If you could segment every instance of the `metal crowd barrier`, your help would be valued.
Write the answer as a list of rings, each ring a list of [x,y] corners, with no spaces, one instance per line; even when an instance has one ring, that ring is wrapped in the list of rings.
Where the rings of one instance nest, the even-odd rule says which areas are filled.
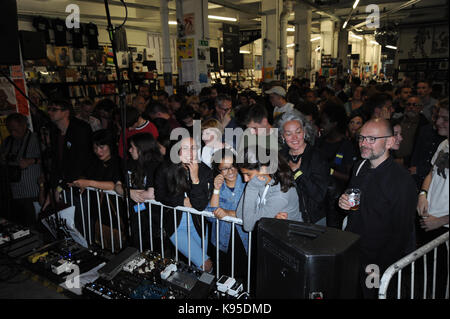
[[[141,214],[148,214],[148,222],[150,250],[155,252],[152,217],[154,213],[160,213],[160,240],[161,244],[160,251],[162,257],[165,257],[163,217],[165,208],[173,211],[174,218],[175,242],[175,260],[179,262],[178,247],[177,211],[188,213],[188,262],[191,266],[190,219],[190,215],[195,214],[201,216],[202,231],[201,235],[202,245],[202,260],[205,260],[205,255],[208,244],[205,237],[205,229],[206,227],[205,218],[213,218],[217,220],[216,225],[216,262],[214,266],[217,280],[222,275],[234,277],[235,271],[235,243],[234,239],[235,231],[235,225],[242,225],[242,220],[240,219],[228,216],[220,220],[231,223],[232,228],[231,239],[232,258],[231,263],[231,274],[224,274],[220,273],[219,263],[219,219],[216,218],[213,213],[205,211],[198,211],[192,208],[184,207],[183,206],[171,207],[154,200],[147,200],[148,208],[142,212],[139,204],[137,212],[139,244],[139,248],[142,253],[143,249],[143,234],[144,228],[148,225],[142,225],[141,220]],[[102,208],[100,204],[100,195],[103,193],[106,199],[108,210],[110,230],[111,246],[111,250],[113,253],[122,249],[121,224],[120,216],[121,206],[118,199],[122,200],[122,196],[113,191],[107,191],[89,187],[83,192],[79,194],[79,200],[73,196],[74,191],[72,187],[67,190],[63,190],[63,199],[66,204],[70,203],[81,211],[82,234],[90,245],[93,243],[91,219],[91,197],[93,193],[97,202],[97,209],[100,237],[101,248],[105,250],[104,237],[109,234],[103,234],[102,225]],[[252,233],[250,231],[249,236],[247,260],[247,293],[250,293],[250,289]],[[118,246],[115,243],[113,223],[113,218],[117,219],[119,239]],[[129,205],[126,205],[127,209],[128,229],[129,236],[136,231],[131,225]],[[114,199],[116,216],[112,216],[110,200],[111,196]],[[155,206],[159,208],[159,212],[154,212]],[[204,271],[204,264],[202,268]]]
[[[414,299],[417,286],[415,280],[416,275],[415,268],[415,263],[419,258],[423,258],[423,286],[419,287],[423,289],[423,299],[427,299],[429,295],[427,293],[429,281],[432,279],[432,285],[431,298],[435,300],[436,294],[436,280],[438,256],[438,247],[445,244],[447,251],[447,265],[446,269],[447,273],[446,282],[445,299],[449,299],[449,233],[447,232],[426,244],[410,254],[401,259],[389,267],[384,273],[381,279],[378,297],[380,299],[387,299],[387,293],[392,277],[397,274],[397,299],[402,298],[402,289],[406,284],[410,293],[410,299]],[[433,277],[429,279],[427,266],[427,254],[432,251],[433,249]],[[411,273],[407,273],[410,280],[408,283],[402,282],[402,270],[409,266],[411,267]]]

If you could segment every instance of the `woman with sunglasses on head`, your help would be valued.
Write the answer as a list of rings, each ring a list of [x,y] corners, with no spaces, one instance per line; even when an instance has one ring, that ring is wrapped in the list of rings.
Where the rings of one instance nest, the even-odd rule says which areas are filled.
[[[302,213],[302,217],[305,222],[326,226],[326,198],[328,187],[330,183],[330,169],[328,163],[318,150],[314,147],[315,135],[315,131],[312,125],[303,114],[295,110],[293,110],[282,115],[278,122],[279,132],[282,142],[283,148],[280,153],[287,161],[294,177],[296,187],[299,200],[299,206]]]
[[[170,160],[168,160],[161,165],[157,172],[155,181],[158,186],[155,190],[156,200],[170,207],[182,206],[196,209],[198,211],[203,211],[207,206],[213,186],[213,177],[211,169],[205,164],[199,161],[199,147],[193,138],[189,136],[184,136],[167,151],[167,155],[170,155]],[[164,225],[165,230],[169,236],[170,241],[175,245],[178,243],[178,249],[184,256],[188,257],[189,252],[188,224],[195,227],[190,227],[190,246],[191,260],[199,269],[204,266],[204,270],[208,272],[212,270],[212,262],[206,253],[206,247],[208,235],[206,229],[204,240],[201,239],[202,229],[202,221],[200,216],[196,214],[188,214],[185,212],[177,211],[176,217],[177,229],[175,230],[173,218],[174,216],[172,209],[168,209],[165,220]],[[204,242],[206,246],[201,246]],[[205,257],[203,260],[203,253]]]
[[[231,269],[232,251],[231,247],[232,237],[232,223],[223,221],[216,221],[222,219],[227,216],[236,217],[236,210],[240,199],[246,185],[239,173],[236,161],[236,157],[232,150],[224,148],[217,151],[212,156],[213,160],[212,163],[214,172],[216,175],[214,179],[214,190],[208,206],[206,210],[213,212],[216,218],[210,218],[212,232],[211,241],[214,246],[219,248],[219,264],[220,272],[226,274],[231,274]],[[245,273],[246,267],[240,267],[247,264],[246,256],[248,249],[248,233],[244,232],[241,225],[235,225],[234,248],[235,268],[235,277],[245,278]],[[216,222],[219,222],[219,238],[217,238],[216,229]]]

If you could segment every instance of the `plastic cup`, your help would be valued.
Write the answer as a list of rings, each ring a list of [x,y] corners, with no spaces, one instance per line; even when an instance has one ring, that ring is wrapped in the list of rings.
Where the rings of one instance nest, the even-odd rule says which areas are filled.
[[[345,194],[349,195],[348,196],[348,201],[351,206],[351,210],[358,210],[359,208],[360,202],[361,190],[356,188],[350,188],[345,191]]]

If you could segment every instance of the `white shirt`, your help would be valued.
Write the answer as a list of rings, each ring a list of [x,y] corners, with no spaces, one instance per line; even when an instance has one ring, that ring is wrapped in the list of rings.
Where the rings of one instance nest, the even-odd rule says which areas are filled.
[[[432,159],[431,164],[433,165],[432,170],[432,180],[429,188],[427,197],[428,203],[428,213],[433,216],[438,217],[449,215],[449,170],[448,166],[449,148],[448,138],[439,144],[439,146]],[[438,173],[438,167],[441,167],[442,172]],[[447,167],[442,166],[446,161]],[[447,223],[444,227],[449,227]]]
[[[78,115],[77,118],[84,121],[89,124],[90,124],[92,131],[94,132],[98,130],[102,129],[102,126],[100,121],[96,118],[92,116],[89,116],[89,120],[88,121],[83,118],[82,117]]]
[[[206,145],[202,148],[201,152],[201,156],[200,157],[202,162],[205,164],[210,168],[212,168],[213,155],[214,153],[222,148],[214,148],[210,146]],[[230,149],[232,152],[236,154],[236,151],[229,145],[225,143],[223,148]]]
[[[274,108],[273,117],[275,118],[281,114],[289,111],[293,110],[294,106],[292,103],[286,103],[284,106],[280,107],[276,107]]]

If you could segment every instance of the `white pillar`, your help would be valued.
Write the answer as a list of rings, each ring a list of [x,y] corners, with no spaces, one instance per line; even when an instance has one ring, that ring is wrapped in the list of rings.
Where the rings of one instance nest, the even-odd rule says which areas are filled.
[[[169,14],[168,5],[168,0],[160,0],[160,11],[162,36],[163,48],[163,53],[162,60],[163,64],[164,82],[164,89],[169,95],[173,95],[172,70],[172,60],[170,46],[170,37],[169,26],[168,21],[169,23],[168,12]]]
[[[262,0],[262,12],[266,13],[266,15],[262,16],[262,40],[263,62],[263,76],[264,82],[269,82],[278,78],[275,75],[275,71],[277,67],[277,62],[279,59],[279,47],[280,43],[279,34],[280,34],[279,17],[282,10],[282,0]]]
[[[349,42],[348,41],[348,32],[347,30],[343,30],[340,26],[339,33],[338,48],[337,53],[337,57],[338,63],[341,59],[342,61],[343,72],[345,73],[346,70],[350,68],[349,62],[350,62],[347,56]]]
[[[280,79],[282,83],[286,85],[287,79],[287,62],[288,58],[287,55],[288,51],[287,46],[287,24],[289,17],[290,13],[292,10],[292,2],[285,0],[283,4],[283,9],[280,15]]]
[[[294,8],[295,16],[295,57],[294,61],[295,71],[295,77],[302,77],[310,78],[311,66],[311,58],[312,44],[310,40],[311,36],[311,27],[312,11],[305,5],[297,3]]]
[[[209,52],[209,35],[208,12],[208,0],[177,0],[177,21],[182,23],[187,20],[185,19],[190,17],[189,21],[192,22],[189,30],[185,30],[184,36],[182,38],[178,33],[178,40],[187,40],[192,44],[193,58],[191,59],[186,59],[181,65],[181,69],[178,73],[182,75],[180,79],[180,84],[189,84],[190,88],[198,94],[202,88],[210,85],[210,81],[208,76]],[[193,81],[183,83],[183,63],[184,65],[184,76],[187,73],[192,74]],[[199,50],[203,53],[199,56]]]
[[[323,20],[325,21],[321,21],[320,25],[321,39],[321,49],[322,53],[328,55],[332,55],[333,57],[334,49],[334,22],[330,20]]]

